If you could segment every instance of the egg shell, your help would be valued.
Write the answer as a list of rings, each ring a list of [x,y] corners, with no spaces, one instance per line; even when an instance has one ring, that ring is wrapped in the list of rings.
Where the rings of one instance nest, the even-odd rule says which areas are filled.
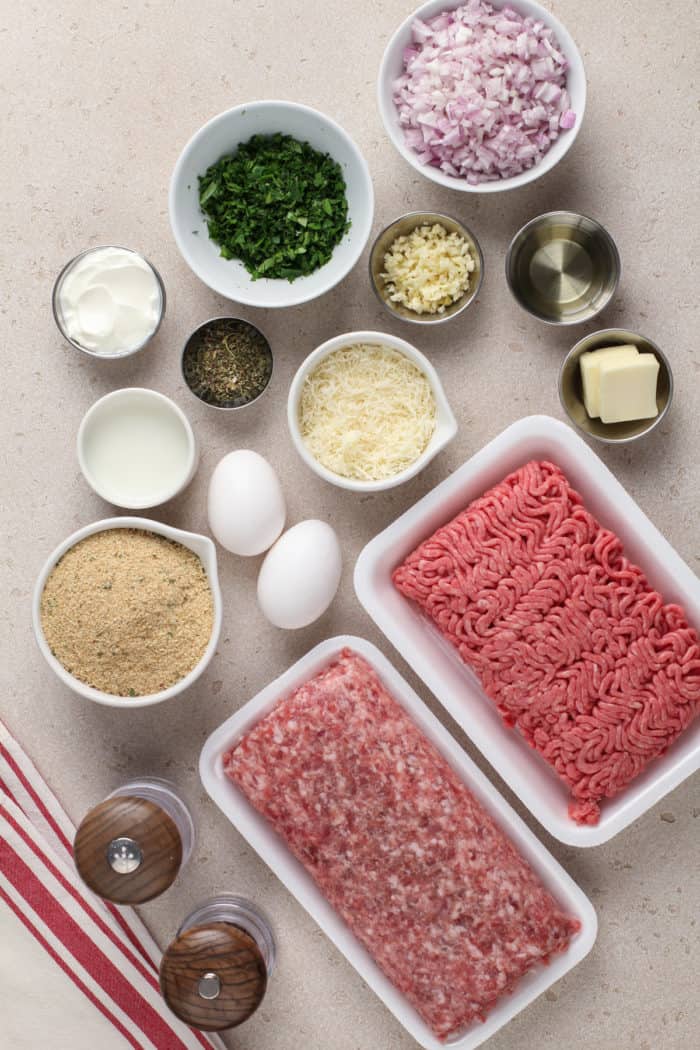
[[[340,545],[334,529],[325,522],[311,519],[299,523],[284,533],[267,554],[260,570],[257,589],[259,604],[264,614],[273,625],[286,629],[298,629],[313,623],[328,609],[337,591],[342,571],[342,559]]]
[[[237,555],[256,556],[270,548],[282,531],[286,517],[286,504],[277,474],[267,460],[254,451],[241,449],[229,453],[220,460],[211,476],[208,492],[208,519],[211,532],[222,547]]]

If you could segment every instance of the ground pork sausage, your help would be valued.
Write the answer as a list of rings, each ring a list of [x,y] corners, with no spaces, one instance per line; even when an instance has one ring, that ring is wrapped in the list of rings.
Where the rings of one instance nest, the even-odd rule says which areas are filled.
[[[282,837],[333,906],[397,988],[405,995],[436,1035],[443,1039],[480,1017],[532,967],[566,948],[580,923],[564,913],[519,852],[444,759],[391,696],[366,660],[346,649],[335,662],[283,700],[224,757],[224,770]]]

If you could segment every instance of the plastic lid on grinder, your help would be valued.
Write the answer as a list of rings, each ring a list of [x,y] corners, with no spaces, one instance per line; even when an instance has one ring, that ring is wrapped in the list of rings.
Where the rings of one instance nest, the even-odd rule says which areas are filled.
[[[74,843],[74,859],[79,875],[90,889],[102,898],[120,904],[140,904],[153,899],[169,888],[177,876],[183,860],[183,844],[177,825],[171,816],[152,800],[134,795],[115,795],[105,800],[90,811],[79,826]]]
[[[261,1003],[267,987],[267,967],[259,946],[250,934],[229,922],[213,922],[205,925],[198,925],[183,929],[163,954],[160,970],[160,986],[165,1001],[174,1014],[189,1026],[205,1031],[220,1031],[238,1026],[250,1017]]]

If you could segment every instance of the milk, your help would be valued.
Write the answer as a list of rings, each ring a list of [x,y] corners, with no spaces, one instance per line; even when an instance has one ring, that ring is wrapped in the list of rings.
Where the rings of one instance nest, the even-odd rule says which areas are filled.
[[[118,506],[135,508],[153,506],[169,498],[186,482],[191,466],[192,452],[189,434],[173,403],[148,390],[123,390],[115,400],[108,399],[102,402],[99,412],[87,420],[82,436],[82,454],[85,474],[94,488],[106,499]]]

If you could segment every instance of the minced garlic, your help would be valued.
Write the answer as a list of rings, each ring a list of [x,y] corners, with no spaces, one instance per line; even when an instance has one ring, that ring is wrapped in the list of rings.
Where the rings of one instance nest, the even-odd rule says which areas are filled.
[[[409,235],[402,235],[395,239],[384,257],[384,272],[380,275],[386,283],[390,301],[401,304],[416,313],[443,313],[445,309],[462,297],[469,287],[470,275],[476,267],[466,239],[455,231],[449,233],[441,223],[416,227]]]

